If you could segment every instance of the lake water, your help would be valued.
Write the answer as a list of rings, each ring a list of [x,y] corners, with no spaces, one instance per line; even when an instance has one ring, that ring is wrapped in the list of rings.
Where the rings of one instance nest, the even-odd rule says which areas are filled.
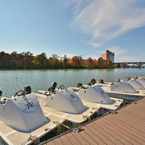
[[[63,84],[66,86],[71,86],[75,85],[79,82],[86,83],[93,78],[98,79],[103,79],[107,81],[114,81],[119,79],[119,78],[123,79],[124,78],[138,76],[145,76],[145,68],[141,69],[104,69],[84,70],[30,70],[26,71],[21,70],[11,71],[0,71],[0,89],[3,91],[4,95],[8,95],[6,96],[13,95],[17,91],[15,90],[23,89],[24,86],[31,85],[34,92],[35,91],[39,89],[43,89],[45,90],[55,81],[59,83],[59,84]]]

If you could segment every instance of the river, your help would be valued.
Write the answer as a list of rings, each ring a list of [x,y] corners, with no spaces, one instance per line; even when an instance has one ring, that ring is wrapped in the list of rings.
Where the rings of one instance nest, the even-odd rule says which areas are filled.
[[[21,89],[25,86],[29,85],[32,87],[33,91],[35,91],[39,89],[43,89],[45,90],[55,81],[59,83],[59,84],[63,84],[66,86],[71,86],[75,85],[79,82],[86,83],[93,78],[98,79],[103,79],[106,81],[115,81],[119,79],[119,78],[123,79],[124,78],[138,76],[145,76],[145,68],[141,69],[135,69],[129,68],[131,69],[103,69],[83,70],[72,70],[74,69],[67,70],[21,70],[9,71],[11,70],[5,71],[0,71],[0,89],[3,91],[3,95],[8,96],[14,95],[15,91]]]

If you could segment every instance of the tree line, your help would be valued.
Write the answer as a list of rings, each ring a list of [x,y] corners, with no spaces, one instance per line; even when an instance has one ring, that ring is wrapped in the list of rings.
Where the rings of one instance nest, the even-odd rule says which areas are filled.
[[[106,62],[101,58],[98,59],[98,60],[90,58],[86,59],[81,58],[83,57],[78,56],[74,56],[71,58],[67,58],[67,56],[65,56],[62,58],[56,55],[52,55],[51,57],[47,57],[45,53],[43,53],[36,55],[30,52],[26,52],[18,53],[17,52],[7,53],[3,51],[1,52],[0,53],[0,69],[57,69],[78,68],[100,68],[113,67],[113,65],[110,61],[110,64],[106,64]]]

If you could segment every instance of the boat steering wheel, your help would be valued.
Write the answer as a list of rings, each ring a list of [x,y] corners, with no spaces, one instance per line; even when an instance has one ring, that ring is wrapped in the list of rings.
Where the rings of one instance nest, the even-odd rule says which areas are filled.
[[[59,86],[58,89],[63,90],[65,89],[65,86],[63,84]]]
[[[24,96],[25,95],[25,91],[24,90],[20,90],[16,92],[14,96]]]

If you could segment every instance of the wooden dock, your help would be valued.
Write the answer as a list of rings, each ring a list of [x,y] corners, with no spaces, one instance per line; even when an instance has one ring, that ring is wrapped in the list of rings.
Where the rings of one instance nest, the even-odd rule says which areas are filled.
[[[117,113],[114,113],[106,115],[106,116],[96,120],[82,127],[82,131],[78,132],[80,133],[71,132],[55,138],[46,143],[43,144],[46,145],[145,145],[145,98],[143,98],[143,99],[133,103],[117,111]]]

